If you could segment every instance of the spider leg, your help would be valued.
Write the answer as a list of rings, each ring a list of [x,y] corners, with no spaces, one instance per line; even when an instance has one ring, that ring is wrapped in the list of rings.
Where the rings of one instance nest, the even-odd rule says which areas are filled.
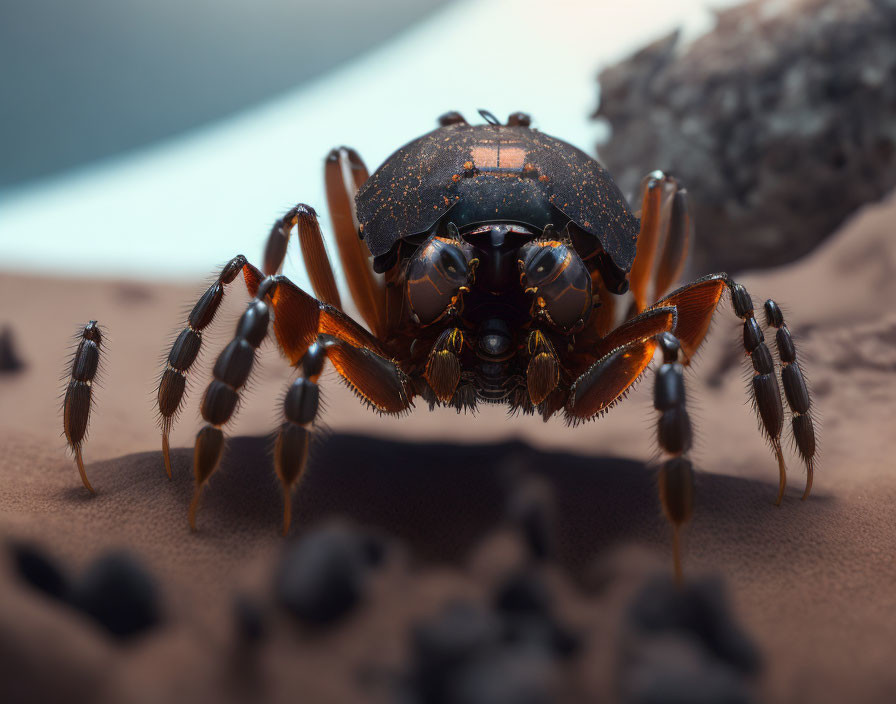
[[[407,379],[394,361],[385,357],[374,337],[341,311],[310,296],[283,276],[271,276],[261,279],[258,270],[246,274],[247,286],[254,296],[237,324],[234,338],[219,355],[213,370],[213,377],[204,394],[201,411],[206,424],[197,434],[194,452],[195,489],[189,512],[189,523],[195,531],[198,505],[202,490],[220,463],[224,446],[223,426],[232,418],[239,402],[239,392],[251,373],[256,351],[267,335],[270,319],[274,319],[273,327],[281,350],[303,373],[287,393],[284,404],[285,421],[278,436],[275,465],[286,495],[284,526],[289,525],[289,490],[302,474],[307,448],[307,427],[317,415],[317,380],[325,358],[329,358],[338,372],[359,395],[381,412],[398,413],[411,406]]]
[[[654,273],[656,255],[661,238],[665,236],[669,226],[671,204],[678,187],[676,182],[661,171],[654,171],[642,180],[641,207],[640,212],[641,224],[637,242],[636,254],[629,277],[634,304],[629,316],[639,314],[647,308],[650,299],[648,288]]]
[[[657,438],[661,450],[669,456],[662,464],[659,471],[659,494],[664,513],[673,528],[673,557],[676,579],[681,583],[682,575],[680,540],[680,530],[682,525],[689,521],[693,513],[694,493],[694,471],[690,460],[683,456],[691,448],[692,434],[690,419],[685,406],[685,391],[683,367],[679,360],[680,345],[676,337],[670,333],[661,333],[658,339],[664,358],[663,364],[657,369],[654,390],[654,408],[661,413],[657,422]]]
[[[343,379],[358,395],[379,412],[391,414],[399,414],[411,407],[410,382],[395,362],[380,355],[369,348],[357,346],[343,339],[321,333],[296,366],[300,369],[300,375],[292,384],[286,394],[283,407],[284,420],[280,427],[275,447],[275,470],[282,486],[284,498],[283,535],[287,534],[291,521],[291,491],[304,472],[311,434],[310,427],[316,418],[319,408],[319,391],[317,382],[327,358]]]
[[[659,469],[659,494],[664,513],[673,526],[673,557],[676,577],[680,580],[682,575],[680,541],[680,529],[690,518],[693,512],[694,474],[692,463],[683,456],[690,448],[692,435],[690,420],[685,407],[683,366],[679,361],[680,343],[670,331],[654,333],[641,339],[631,339],[612,350],[574,381],[566,408],[567,416],[574,422],[587,420],[603,413],[621,398],[643,374],[652,360],[658,347],[663,351],[664,362],[657,371],[654,392],[654,406],[660,413],[657,425],[657,435],[660,447],[668,456]],[[664,321],[664,316],[654,315],[645,319],[655,324]],[[675,318],[665,317],[666,322],[673,323]]]
[[[775,504],[780,505],[786,488],[786,466],[781,445],[781,434],[783,427],[783,406],[774,360],[765,342],[763,332],[755,317],[752,300],[745,288],[723,273],[711,275],[683,287],[663,298],[655,307],[675,306],[678,312],[678,322],[675,333],[681,344],[684,364],[688,364],[708,331],[712,316],[725,289],[729,289],[735,314],[743,321],[743,343],[745,352],[752,362],[754,372],[751,382],[751,394],[760,422],[760,426],[773,448],[779,466],[779,489]],[[776,340],[782,364],[781,377],[792,418],[792,426],[797,447],[807,467],[807,490],[804,496],[808,496],[814,472],[815,440],[808,390],[796,359],[796,353],[792,339],[777,305],[773,300],[766,303],[766,317],[770,325],[777,329]]]
[[[74,453],[82,482],[91,494],[96,493],[87,477],[81,452],[82,444],[86,435],[91,405],[93,384],[99,367],[102,342],[102,333],[96,321],[92,320],[80,330],[78,346],[72,358],[70,379],[67,385],[63,409],[63,422],[65,436],[70,448]]]
[[[767,325],[776,329],[776,344],[781,365],[781,379],[790,412],[794,440],[807,469],[807,480],[802,500],[808,498],[812,487],[814,471],[815,443],[814,425],[811,416],[811,401],[806,383],[796,358],[796,350],[789,330],[783,319],[783,314],[774,300],[770,299],[764,303]]]
[[[329,210],[343,268],[352,298],[362,317],[375,336],[382,338],[385,333],[387,314],[383,282],[373,273],[369,252],[360,239],[354,197],[369,175],[366,167],[357,153],[353,149],[342,147],[329,152],[325,164],[325,184]]]
[[[184,397],[187,374],[197,357],[202,344],[202,332],[213,320],[223,298],[225,286],[233,281],[242,269],[247,280],[261,280],[261,273],[250,264],[243,255],[237,255],[225,265],[218,277],[196,303],[188,317],[187,324],[173,343],[160,379],[157,393],[164,459],[166,471],[169,479],[172,475],[169,445],[169,434]]]
[[[657,266],[654,282],[654,298],[659,299],[679,277],[684,266],[691,237],[691,221],[687,199],[687,191],[676,183],[668,208],[668,216],[664,221],[664,243]]]
[[[625,393],[639,378],[652,360],[658,343],[654,336],[630,341],[612,350],[593,364],[572,383],[566,407],[567,417],[573,424],[594,418],[605,412],[623,397]]]
[[[289,236],[293,227],[297,227],[303,259],[316,297],[320,300],[341,309],[342,305],[334,275],[324,243],[317,215],[314,209],[304,204],[297,204],[282,217],[275,222],[268,237],[264,257],[264,272],[268,275],[275,275],[280,271],[286,254]]]

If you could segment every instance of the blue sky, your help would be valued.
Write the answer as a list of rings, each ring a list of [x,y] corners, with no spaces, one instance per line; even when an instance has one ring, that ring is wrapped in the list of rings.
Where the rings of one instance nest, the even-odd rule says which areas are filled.
[[[270,222],[295,202],[307,202],[325,214],[322,174],[323,159],[331,147],[346,144],[358,149],[371,170],[400,145],[433,128],[438,114],[457,108],[473,122],[478,108],[487,108],[502,118],[519,109],[533,114],[533,126],[593,153],[599,127],[587,119],[598,101],[595,79],[599,68],[622,58],[650,40],[683,25],[687,36],[696,36],[712,24],[706,0],[646,1],[628,3],[525,0],[468,0],[449,5],[391,41],[277,99],[210,126],[86,168],[4,192],[0,210],[0,259],[4,268],[76,275],[180,279],[203,277],[238,252],[258,261]],[[293,251],[285,271],[303,286],[309,285]]]

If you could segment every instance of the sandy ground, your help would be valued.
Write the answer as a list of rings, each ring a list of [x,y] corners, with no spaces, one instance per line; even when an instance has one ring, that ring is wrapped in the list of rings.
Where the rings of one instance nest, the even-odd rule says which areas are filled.
[[[309,634],[278,626],[257,681],[230,688],[231,599],[241,589],[267,594],[271,564],[284,542],[277,535],[281,506],[267,451],[290,370],[269,345],[233,429],[229,455],[204,495],[198,534],[189,533],[185,515],[191,489],[192,437],[199,425],[197,403],[214,355],[227,341],[246,296],[236,288],[204,348],[204,364],[193,377],[191,401],[172,437],[175,477],[165,479],[153,405],[159,362],[201,286],[160,286],[134,282],[46,279],[9,272],[0,275],[1,323],[11,324],[26,370],[0,378],[0,532],[36,541],[75,569],[104,549],[124,545],[145,560],[162,584],[168,626],[127,648],[118,648],[74,613],[41,598],[0,569],[0,680],[44,701],[77,693],[103,701],[214,700],[219,690],[285,700],[299,688],[310,701],[351,701],[360,669],[399,667],[409,626],[452,594],[483,594],[482,566],[507,560],[513,549],[494,536],[481,545],[502,518],[502,473],[518,464],[547,477],[557,495],[561,592],[567,609],[597,631],[609,631],[620,605],[608,596],[584,602],[569,580],[585,584],[595,565],[622,546],[642,548],[662,565],[669,559],[669,536],[656,500],[650,395],[645,387],[599,422],[574,429],[530,419],[506,419],[501,409],[486,409],[474,418],[424,410],[398,420],[370,415],[332,377],[326,385],[328,438],[320,441],[295,505],[296,531],[335,513],[403,539],[405,547],[372,586],[369,607],[327,635]],[[773,506],[777,477],[774,459],[756,430],[738,361],[740,327],[726,304],[689,378],[689,401],[697,426],[698,497],[695,517],[685,536],[688,574],[719,573],[726,579],[736,612],[767,659],[758,694],[766,701],[892,701],[896,688],[896,561],[895,482],[890,434],[896,382],[896,242],[892,235],[896,198],[860,214],[811,256],[787,268],[742,277],[757,303],[772,296],[782,304],[813,390],[822,454],[811,501],[799,502],[804,476],[794,457],[784,506]],[[110,339],[85,455],[96,496],[86,495],[61,437],[60,390],[72,333],[88,319],[99,319]],[[613,639],[605,634],[584,655],[579,668],[604,659]],[[611,685],[594,677],[585,691],[606,695]]]

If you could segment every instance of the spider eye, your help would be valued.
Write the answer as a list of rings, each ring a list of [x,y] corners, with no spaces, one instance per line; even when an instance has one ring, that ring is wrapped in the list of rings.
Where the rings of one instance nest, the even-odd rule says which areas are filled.
[[[418,251],[409,265],[408,274],[408,301],[412,310],[422,324],[427,325],[439,320],[457,303],[461,288],[469,285],[472,277],[471,265],[466,252],[461,248],[465,245],[433,235]]]
[[[532,253],[524,267],[527,283],[531,286],[539,286],[553,280],[566,266],[569,254],[566,246],[562,245],[540,247]]]
[[[447,279],[453,282],[462,283],[466,282],[469,272],[469,266],[459,249],[450,245],[442,246],[439,256],[439,265],[441,269],[445,274]]]

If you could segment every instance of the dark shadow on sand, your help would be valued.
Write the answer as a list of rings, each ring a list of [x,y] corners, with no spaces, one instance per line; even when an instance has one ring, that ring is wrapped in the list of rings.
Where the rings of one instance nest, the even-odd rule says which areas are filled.
[[[520,441],[481,445],[407,443],[364,436],[333,434],[317,440],[306,475],[294,499],[293,535],[329,517],[342,516],[405,540],[414,558],[423,561],[459,561],[504,519],[506,504],[515,478],[529,472],[545,478],[556,498],[559,560],[575,573],[581,574],[595,557],[620,542],[635,541],[667,550],[669,531],[659,507],[654,469],[639,462],[617,457],[590,457],[538,450]],[[804,522],[807,531],[831,507],[829,498],[799,503],[797,487],[791,490],[783,508],[773,506],[776,485],[728,476],[699,473],[695,524],[700,544],[720,540],[744,542],[755,555],[781,549],[782,527]],[[203,494],[197,539],[225,540],[237,531],[277,531],[283,504],[270,459],[270,437],[240,437],[231,439],[222,465]],[[140,474],[103,493],[148,492],[154,501],[179,503],[185,515],[192,491],[190,448],[173,450],[174,481],[163,478],[160,453],[144,453],[112,461],[117,470]],[[100,477],[105,463],[99,463],[92,470]]]

